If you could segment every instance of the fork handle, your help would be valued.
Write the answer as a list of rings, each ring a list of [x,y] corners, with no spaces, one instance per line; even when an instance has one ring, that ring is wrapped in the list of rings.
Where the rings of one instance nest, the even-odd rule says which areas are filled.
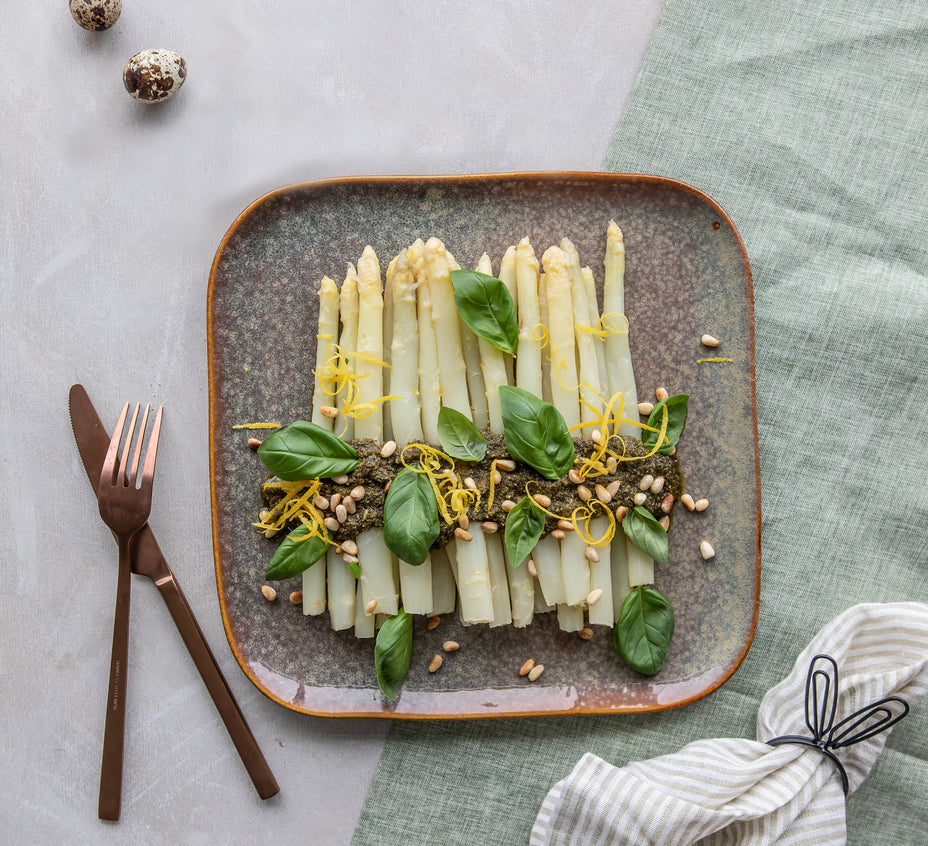
[[[120,815],[123,769],[127,681],[131,569],[130,538],[119,538],[119,560],[108,694],[104,732],[98,808],[99,819],[117,821]]]
[[[222,719],[259,796],[264,800],[279,793],[279,787],[215,659],[184,595],[171,573],[154,581]]]

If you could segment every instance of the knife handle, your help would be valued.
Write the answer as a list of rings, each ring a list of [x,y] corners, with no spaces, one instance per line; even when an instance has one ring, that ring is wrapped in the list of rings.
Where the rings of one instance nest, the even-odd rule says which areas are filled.
[[[264,800],[279,793],[279,787],[213,655],[182,591],[171,573],[154,581],[223,721],[259,796]]]

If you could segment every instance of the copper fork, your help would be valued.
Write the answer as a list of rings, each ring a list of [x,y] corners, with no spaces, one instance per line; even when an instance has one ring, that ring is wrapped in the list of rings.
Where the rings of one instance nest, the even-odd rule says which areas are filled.
[[[122,787],[129,621],[132,542],[135,535],[146,525],[150,511],[155,462],[162,418],[162,407],[158,409],[146,451],[141,479],[138,473],[150,407],[145,405],[130,467],[129,459],[140,406],[136,405],[127,429],[126,424],[129,408],[128,402],[124,407],[114,431],[103,465],[97,492],[100,515],[117,539],[119,551],[118,577],[107,706],[104,733],[98,812],[100,820],[119,820]],[[124,438],[124,446],[120,457],[119,447]]]

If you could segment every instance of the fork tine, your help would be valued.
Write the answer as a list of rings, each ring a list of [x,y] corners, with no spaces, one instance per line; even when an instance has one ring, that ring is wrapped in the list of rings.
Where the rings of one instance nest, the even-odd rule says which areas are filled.
[[[119,466],[118,483],[124,486],[128,486],[128,461],[131,448],[131,444],[134,433],[140,407],[140,403],[137,403],[127,430],[124,434],[125,439],[121,458]]]
[[[112,437],[104,460],[102,478],[107,478],[111,484],[115,483],[117,469],[116,460],[123,430],[129,407],[127,402],[124,406],[118,421],[114,429]]]
[[[141,483],[143,487],[152,485],[161,426],[162,418],[163,406],[159,406],[153,426],[152,431],[147,450]]]
[[[137,479],[138,469],[144,438],[146,433],[147,424],[150,408],[150,404],[146,404],[139,429],[131,468],[128,475],[127,484],[131,487],[135,487]],[[131,441],[131,432],[129,439]],[[129,442],[127,439],[127,447]]]

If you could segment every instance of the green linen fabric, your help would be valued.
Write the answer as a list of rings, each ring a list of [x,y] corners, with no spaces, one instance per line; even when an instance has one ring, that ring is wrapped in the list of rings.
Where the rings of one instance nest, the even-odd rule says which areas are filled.
[[[395,722],[355,833],[353,844],[525,844],[544,795],[589,750],[616,766],[672,752],[699,738],[754,737],[758,704],[822,625],[855,603],[928,599],[928,343],[928,4],[903,0],[746,0],[669,0],[611,145],[603,169],[666,175],[688,182],[716,199],[729,213],[745,241],[753,272],[756,310],[756,365],[763,510],[761,606],[755,641],[742,666],[720,690],[698,703],[662,714],[438,723]],[[928,823],[928,709],[921,705],[896,727],[872,773],[846,803],[849,844],[924,844]]]

